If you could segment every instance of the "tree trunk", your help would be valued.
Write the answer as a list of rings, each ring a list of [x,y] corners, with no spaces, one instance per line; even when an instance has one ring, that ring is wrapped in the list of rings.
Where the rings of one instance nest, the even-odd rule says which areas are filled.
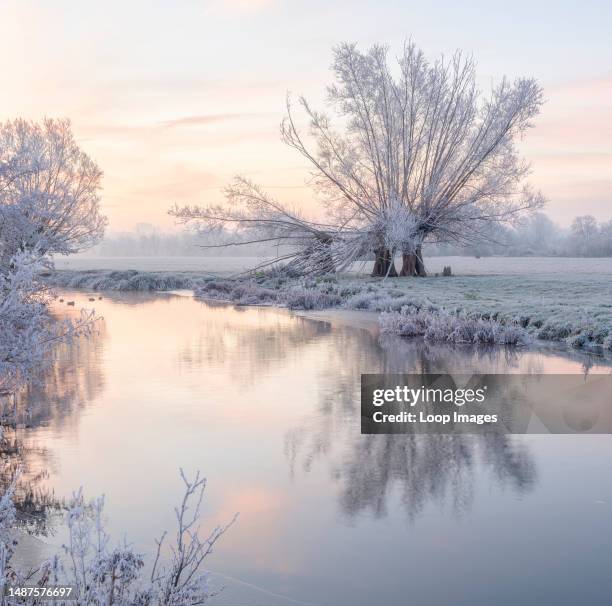
[[[403,277],[406,276],[414,276],[425,277],[426,273],[423,261],[421,245],[416,247],[415,252],[411,253],[404,253],[402,256],[402,267],[399,275]]]
[[[416,254],[408,254],[404,253],[402,256],[402,265],[401,270],[399,275],[402,277],[411,276],[416,276]]]
[[[416,275],[420,277],[426,277],[426,272],[423,260],[422,248],[420,244],[416,249]]]
[[[397,277],[397,272],[395,268],[394,260],[389,249],[383,248],[375,250],[375,261],[372,273],[371,274],[372,277]]]

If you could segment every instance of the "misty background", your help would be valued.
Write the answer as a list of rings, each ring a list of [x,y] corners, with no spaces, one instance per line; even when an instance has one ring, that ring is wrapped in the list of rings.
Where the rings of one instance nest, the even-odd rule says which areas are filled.
[[[511,256],[612,257],[612,220],[600,223],[591,215],[577,216],[568,228],[560,227],[544,213],[537,213],[512,227],[493,225],[480,242],[467,246],[448,243],[428,243],[425,248],[427,256],[490,256],[494,255]],[[172,232],[163,230],[149,223],[138,223],[133,231],[119,232],[109,232],[102,242],[86,253],[87,257],[162,257],[273,256],[278,252],[277,247],[266,244],[254,244],[216,248],[233,239],[231,233],[225,230],[203,233],[192,230]]]

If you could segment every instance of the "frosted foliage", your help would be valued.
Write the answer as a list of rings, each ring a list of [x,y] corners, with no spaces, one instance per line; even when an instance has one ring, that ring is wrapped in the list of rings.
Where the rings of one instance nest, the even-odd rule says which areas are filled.
[[[504,325],[494,320],[461,316],[415,309],[405,306],[400,312],[383,312],[380,317],[381,333],[410,337],[422,336],[428,341],[435,342],[468,343],[487,345],[527,345],[531,340],[529,334],[522,328],[514,324]]]
[[[41,283],[38,274],[43,266],[39,257],[27,252],[20,252],[12,259],[5,271],[0,271],[0,396],[12,393],[25,383],[40,375],[44,367],[50,360],[50,353],[55,344],[87,333],[92,329],[94,317],[92,312],[83,311],[77,320],[57,321],[51,318],[48,311],[48,306],[52,298],[52,294],[45,285]]]
[[[0,261],[5,263],[19,251],[37,251],[40,255],[74,253],[89,248],[102,238],[107,221],[99,211],[99,195],[102,173],[98,167],[77,145],[72,134],[69,121],[45,119],[41,124],[18,119],[0,124]]]
[[[198,474],[190,481],[181,470],[184,492],[181,502],[175,509],[176,527],[172,545],[167,548],[165,544],[166,532],[157,542],[157,556],[147,567],[144,557],[125,541],[115,546],[104,527],[104,497],[86,501],[81,490],[73,494],[68,504],[64,518],[68,531],[68,540],[59,554],[36,569],[25,572],[13,567],[14,542],[11,531],[15,518],[13,500],[14,482],[0,499],[0,589],[4,592],[4,584],[41,586],[72,585],[78,598],[70,601],[54,601],[59,606],[191,606],[207,604],[218,591],[211,587],[209,575],[203,566],[217,542],[236,519],[236,515],[227,525],[215,528],[207,535],[202,536],[199,524],[206,481]],[[35,606],[39,601],[23,599],[17,603],[27,606]],[[3,604],[18,604],[6,597]]]
[[[69,339],[90,329],[93,315],[85,313],[77,321],[55,322],[49,314],[49,304],[54,296],[40,279],[41,271],[51,268],[50,254],[67,254],[88,248],[102,237],[106,220],[99,213],[98,191],[100,187],[101,172],[95,164],[75,143],[68,121],[45,120],[40,124],[19,119],[0,124],[0,396],[12,393],[40,373],[57,341]]]

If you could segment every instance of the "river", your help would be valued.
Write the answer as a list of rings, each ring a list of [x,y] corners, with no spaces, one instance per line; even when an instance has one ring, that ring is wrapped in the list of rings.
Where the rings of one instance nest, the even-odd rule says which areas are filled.
[[[599,359],[556,351],[432,347],[416,340],[381,339],[365,314],[359,322],[346,315],[312,318],[282,310],[206,304],[184,294],[118,293],[95,301],[96,312],[104,317],[91,339],[63,349],[51,374],[28,397],[33,419],[23,438],[44,452],[42,484],[60,500],[82,485],[87,495],[106,494],[108,525],[116,541],[126,536],[139,550],[151,555],[154,537],[173,525],[173,508],[181,494],[180,466],[190,475],[198,469],[208,478],[203,529],[227,521],[238,511],[241,516],[218,545],[208,564],[219,583],[227,584],[218,604],[282,605],[307,603],[324,606],[485,605],[610,603],[612,555],[612,441],[609,436],[400,436],[359,435],[359,373],[422,370],[433,372],[564,373],[611,372]],[[52,518],[50,535],[38,538],[42,552],[61,544],[63,529]],[[79,305],[91,306],[86,293],[65,294]]]

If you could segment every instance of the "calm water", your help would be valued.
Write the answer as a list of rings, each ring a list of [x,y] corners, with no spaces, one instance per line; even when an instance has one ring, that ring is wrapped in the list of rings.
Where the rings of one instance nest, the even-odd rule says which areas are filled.
[[[209,478],[205,526],[223,523],[239,510],[240,520],[222,540],[209,565],[229,587],[218,603],[240,605],[314,604],[329,606],[610,604],[612,593],[612,439],[608,436],[527,436],[487,439],[483,436],[361,436],[359,432],[358,389],[360,373],[404,370],[518,372],[610,372],[586,358],[551,352],[513,354],[442,348],[396,339],[380,340],[375,330],[300,317],[281,310],[206,305],[186,296],[126,294],[94,304],[105,319],[97,336],[66,351],[42,392],[31,396],[34,418],[27,439],[45,450],[48,484],[59,498],[82,485],[88,495],[106,494],[109,527],[117,540],[126,535],[141,551],[150,552],[160,531],[173,525],[172,509],[180,494],[179,465],[189,473],[199,469]],[[52,546],[61,543],[62,530],[42,540]],[[79,293],[76,302],[88,305],[86,295]]]

